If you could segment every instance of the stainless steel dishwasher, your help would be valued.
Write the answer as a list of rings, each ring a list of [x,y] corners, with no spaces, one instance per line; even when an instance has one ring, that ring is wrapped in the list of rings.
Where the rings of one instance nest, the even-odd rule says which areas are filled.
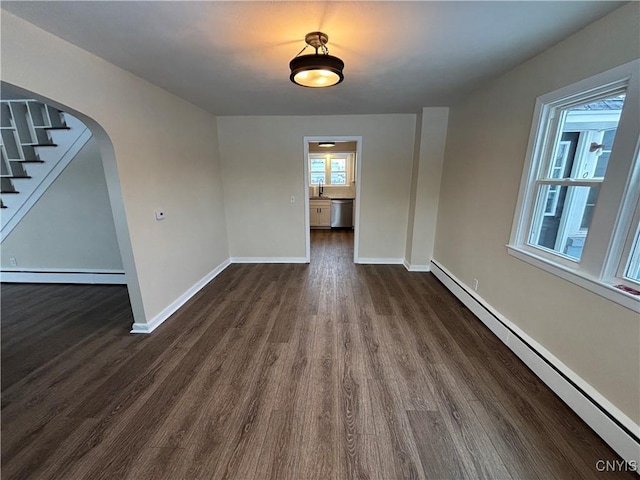
[[[332,199],[331,204],[331,228],[353,228],[353,205],[354,199]]]

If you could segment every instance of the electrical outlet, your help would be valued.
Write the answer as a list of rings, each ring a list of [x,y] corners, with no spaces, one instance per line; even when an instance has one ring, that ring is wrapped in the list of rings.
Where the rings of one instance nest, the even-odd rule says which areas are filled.
[[[10,264],[12,267],[16,267],[17,265],[17,259],[15,257],[11,257],[10,260]]]
[[[472,287],[474,291],[477,291],[478,287],[478,279],[474,278],[472,283]]]
[[[161,208],[155,210],[155,216],[156,220],[163,220],[165,217],[165,213],[163,209]]]
[[[295,196],[292,195],[290,198],[290,203],[293,203],[291,204],[295,203]]]

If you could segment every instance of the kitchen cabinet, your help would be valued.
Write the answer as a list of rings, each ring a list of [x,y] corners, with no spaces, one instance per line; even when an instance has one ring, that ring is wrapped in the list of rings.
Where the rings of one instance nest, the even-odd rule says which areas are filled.
[[[310,215],[310,228],[331,228],[331,199],[314,200],[309,201]]]

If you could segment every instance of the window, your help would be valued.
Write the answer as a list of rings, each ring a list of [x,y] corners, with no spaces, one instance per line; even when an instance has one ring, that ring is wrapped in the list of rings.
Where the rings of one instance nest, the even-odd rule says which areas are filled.
[[[611,151],[624,102],[626,87],[621,87],[618,91],[610,92],[603,98],[592,100],[590,96],[582,103],[555,107],[552,114],[555,118],[549,124],[557,123],[556,145],[551,138],[552,159],[546,172],[544,167],[536,182],[539,208],[534,212],[529,243],[574,260],[580,260],[600,188],[604,180],[607,163],[601,161],[604,150]]]
[[[321,183],[326,184],[326,162],[324,157],[314,157],[310,154],[310,185],[317,185]]]
[[[346,162],[347,164],[346,158],[331,158],[330,163],[330,185],[346,185],[347,181]]]
[[[325,185],[340,186],[348,186],[352,183],[353,158],[354,154],[350,153],[317,154],[313,153],[309,155],[309,161],[310,185],[318,185],[321,183]]]
[[[640,124],[638,81],[640,61],[635,61],[612,70],[538,98],[514,222],[508,250],[511,254],[635,310],[640,307],[640,251],[638,201],[640,197],[638,147]]]
[[[632,254],[630,257],[625,274],[626,278],[633,281],[640,282],[640,229],[638,229],[635,236],[635,240],[633,246]]]

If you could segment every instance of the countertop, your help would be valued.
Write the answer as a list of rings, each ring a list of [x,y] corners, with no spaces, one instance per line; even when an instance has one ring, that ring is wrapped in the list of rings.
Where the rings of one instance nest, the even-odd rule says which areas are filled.
[[[333,197],[324,195],[322,196],[317,196],[309,197],[310,200],[355,200],[355,197],[334,196]]]

